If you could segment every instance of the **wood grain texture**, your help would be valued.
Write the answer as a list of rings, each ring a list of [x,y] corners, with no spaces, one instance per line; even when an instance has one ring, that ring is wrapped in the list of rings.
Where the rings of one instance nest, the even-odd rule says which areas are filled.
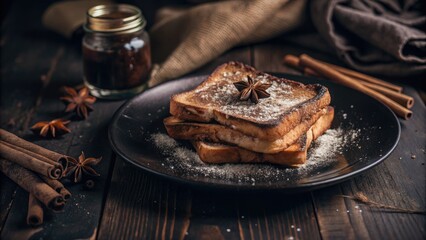
[[[253,64],[252,59],[252,50],[250,47],[244,46],[246,47],[237,47],[223,54],[218,58],[212,60],[212,61],[198,69],[187,75],[188,76],[194,76],[204,74],[208,75],[209,74],[220,65],[226,63],[230,61],[238,61],[247,64],[251,65]]]
[[[318,223],[322,238],[327,239],[369,239],[369,236],[365,234],[365,231],[356,231],[351,225],[351,219],[350,219],[347,207],[343,198],[338,196],[343,195],[339,186],[334,186],[312,193],[316,211]]]
[[[271,72],[279,72],[299,75],[303,74],[299,70],[292,67],[288,66],[283,63],[283,59],[286,54],[290,54],[298,56],[303,53],[306,53],[316,58],[321,59],[334,63],[339,63],[333,55],[329,54],[322,53],[299,47],[293,44],[288,44],[284,43],[264,43],[253,46],[253,65],[257,68],[262,71]]]
[[[108,147],[107,129],[109,121],[114,111],[122,102],[104,102],[100,101],[95,104],[95,111],[90,114],[89,118],[85,121],[74,121],[69,126],[72,132],[57,139],[41,139],[26,131],[26,138],[29,140],[49,149],[67,154],[76,158],[84,151],[87,157],[103,157],[103,161],[96,168],[102,177],[95,179],[96,187],[91,191],[83,189],[82,185],[76,185],[65,182],[66,187],[71,191],[73,195],[68,201],[64,212],[67,214],[51,214],[46,217],[46,222],[41,226],[44,230],[35,232],[29,231],[30,227],[21,224],[23,219],[25,219],[25,210],[26,194],[18,194],[11,209],[9,216],[1,233],[1,239],[16,239],[17,236],[22,236],[23,239],[30,238],[43,238],[47,239],[56,238],[89,238],[96,235],[97,229],[102,211],[102,207],[104,192],[108,189],[109,169],[112,164],[112,150]],[[75,62],[78,56],[70,50],[66,55],[65,61],[58,62],[57,73],[52,75],[52,82],[47,87],[46,93],[42,99],[42,103],[35,111],[36,115],[30,122],[32,123],[37,121],[55,118],[59,116],[63,115],[64,105],[58,98],[60,94],[57,89],[64,84],[76,85],[82,81],[79,77],[81,73],[69,66],[68,62]],[[64,227],[71,231],[63,231]],[[19,188],[18,193],[24,191]],[[84,219],[84,224],[81,223],[82,219]]]
[[[247,196],[243,195],[238,197],[237,201],[238,217],[241,238],[246,239],[320,239],[319,231],[316,220],[315,213],[309,193],[294,195],[288,195],[270,194],[266,193],[261,195],[251,196]]]
[[[425,161],[424,142],[426,134],[418,129],[425,129],[425,122],[420,119],[425,119],[426,108],[415,90],[405,85],[405,92],[415,98],[416,104],[413,108],[413,119],[407,121],[400,120],[402,131],[400,142],[395,150],[382,164],[354,179],[334,187],[327,191],[323,190],[313,192],[322,238],[338,238],[344,236],[359,239],[423,239],[426,235],[426,216],[403,213],[393,213],[372,207],[365,206],[348,199],[343,199],[338,195],[348,195],[352,196],[361,193],[373,201],[388,205],[411,209],[425,209],[425,192],[426,174],[424,165]],[[414,160],[411,156],[416,156]]]
[[[99,239],[181,239],[187,234],[191,212],[191,192],[187,189],[174,185],[169,182],[150,175],[118,158],[111,181],[110,188],[107,198],[98,236]]]
[[[99,111],[100,107],[93,114],[85,124],[77,129],[74,127],[70,129],[74,132],[65,139],[36,141],[35,142],[48,148],[54,150],[68,153],[68,155],[77,157],[83,150],[87,156],[92,156],[96,157],[103,156],[103,162],[96,168],[101,175],[96,181],[96,187],[92,190],[84,190],[82,185],[65,184],[67,188],[71,191],[73,195],[68,201],[63,214],[50,214],[46,216],[45,223],[41,226],[44,230],[35,232],[28,231],[32,229],[22,223],[25,217],[25,203],[27,200],[27,196],[22,189],[19,189],[1,235],[1,239],[17,239],[16,236],[22,236],[18,239],[37,238],[43,238],[48,239],[57,238],[88,238],[96,232],[102,210],[102,204],[104,192],[107,188],[107,184],[110,161],[112,153],[110,149],[102,147],[108,144],[106,132],[106,128],[109,118],[111,105],[108,103],[108,108],[104,108],[106,111]],[[28,232],[35,235],[24,235]],[[64,228],[71,231],[63,231]],[[84,224],[81,223],[84,218]]]
[[[412,119],[408,121],[400,120],[402,131],[400,142],[393,153],[380,165],[372,170],[353,180],[342,184],[342,191],[344,195],[354,195],[358,193],[362,193],[373,201],[388,205],[409,209],[425,209],[426,203],[426,192],[425,142],[420,140],[426,138],[426,133],[418,130],[425,129],[425,122],[421,120],[426,118],[426,108],[420,99],[416,91],[406,85],[405,88],[408,94],[415,97],[416,104],[413,108],[414,115]],[[352,225],[354,229],[365,228],[372,239],[380,238],[389,239],[393,238],[398,239],[424,239],[426,235],[426,216],[418,214],[398,213],[394,213],[357,203],[351,200],[347,199],[345,201],[350,214]],[[419,136],[419,138],[413,138],[413,136]]]
[[[40,74],[50,69],[50,60],[54,57],[57,46],[39,39],[34,39],[33,44],[37,44],[37,48],[33,48],[32,51],[28,51],[29,46],[27,41],[29,33],[27,29],[42,29],[39,21],[28,21],[19,14],[9,14],[5,19],[2,25],[1,56],[1,63],[0,112],[0,126],[18,135],[22,135],[27,123],[33,116],[37,96],[41,89],[40,80]],[[0,179],[0,231],[2,231],[5,222],[13,203],[17,186],[11,181],[1,174]],[[11,7],[11,11],[22,11],[24,3],[14,3]],[[37,18],[40,12],[36,11],[27,11],[27,18]],[[43,57],[46,61],[32,61]],[[45,3],[40,3],[39,7],[45,7]],[[25,26],[29,28],[20,28],[15,26]]]
[[[4,226],[1,230],[0,239],[19,239],[38,238],[51,239],[62,238],[66,239],[87,238],[95,236],[102,210],[104,192],[107,188],[107,182],[112,153],[107,140],[107,126],[113,112],[123,102],[99,102],[95,104],[96,110],[92,113],[87,121],[74,121],[69,125],[72,132],[57,139],[42,139],[34,136],[27,128],[36,122],[64,116],[64,104],[58,99],[61,94],[59,90],[63,85],[73,86],[82,83],[81,58],[79,50],[69,43],[46,31],[36,19],[41,19],[41,14],[50,2],[36,3],[15,2],[10,10],[21,14],[9,15],[1,31],[6,31],[8,35],[2,50],[1,126],[41,146],[76,157],[83,151],[89,156],[103,156],[104,160],[97,168],[102,176],[96,181],[97,187],[92,191],[83,190],[81,185],[66,185],[73,194],[72,198],[68,201],[64,214],[46,214],[45,223],[39,228],[33,229],[25,225],[27,194],[22,190],[2,176],[0,187],[1,194],[0,211],[0,216]]]
[[[17,185],[10,180],[10,179],[3,175],[1,175],[0,178],[0,228],[0,232],[2,231],[3,227],[13,203],[13,199],[15,198],[17,187]]]

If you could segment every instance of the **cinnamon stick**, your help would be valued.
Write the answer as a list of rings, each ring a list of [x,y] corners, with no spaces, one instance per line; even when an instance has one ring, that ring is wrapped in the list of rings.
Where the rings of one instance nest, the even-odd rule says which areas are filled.
[[[323,63],[316,60],[305,54],[300,55],[300,64],[304,66],[312,69],[316,72],[341,84],[354,89],[362,92],[380,101],[386,105],[390,108],[399,116],[405,119],[409,119],[412,115],[412,112],[408,109],[400,105],[394,101],[382,94],[363,85],[350,77],[343,74]]]
[[[356,77],[352,77],[357,80],[359,83],[384,95],[393,100],[404,107],[411,109],[414,104],[414,99],[409,96],[404,94],[376,84],[370,82],[366,82],[364,79],[360,79]],[[305,75],[319,77],[322,76],[316,72],[312,69],[308,67],[304,67],[300,65],[300,60],[297,56],[291,55],[286,55],[283,60],[287,65],[297,68],[303,71]],[[334,67],[336,65],[329,65]]]
[[[402,106],[407,108],[409,109],[413,107],[414,103],[414,99],[411,97],[405,94],[399,92],[393,91],[387,88],[378,85],[363,81],[364,80],[353,78],[357,80],[358,80],[359,83],[384,95],[393,100]],[[304,74],[310,76],[320,77],[320,75],[310,68],[305,67],[304,70]]]
[[[397,92],[402,92],[403,88],[402,87],[373,77],[362,73],[358,72],[345,68],[318,60],[317,61],[337,70],[339,72],[351,77],[354,77],[365,81],[368,82],[390,89]]]
[[[374,90],[379,92],[393,100],[403,106],[409,109],[413,107],[414,103],[414,99],[411,97],[402,93],[393,91],[387,88],[377,85],[368,82],[360,81],[360,83]]]
[[[27,224],[34,227],[34,226],[38,226],[42,224],[43,222],[44,213],[43,210],[42,206],[39,200],[36,199],[33,194],[30,193],[29,196],[28,204],[27,219]]]
[[[39,177],[46,183],[51,187],[57,192],[61,194],[65,200],[69,199],[71,197],[71,193],[67,190],[61,182],[57,180],[51,179],[47,177],[40,175]]]
[[[0,128],[0,140],[27,150],[39,155],[41,155],[61,164],[65,167],[67,160],[68,156],[52,151],[25,140],[5,130]]]
[[[71,197],[71,192],[64,187],[65,188],[62,188],[59,192],[63,197],[66,201],[67,200]]]
[[[300,65],[300,60],[297,56],[289,54],[284,56],[283,61],[286,64],[302,71],[305,75],[319,77],[321,76],[313,70],[309,68],[304,67]]]
[[[15,145],[9,143],[2,140],[0,140],[0,143],[8,146],[15,149],[16,150],[24,153],[38,159],[43,161],[47,163],[53,164],[57,163],[55,161],[46,157],[33,152]]]
[[[45,162],[39,159],[33,157],[27,154],[0,142],[0,157],[16,163],[26,168],[43,175],[53,179],[57,179],[62,177],[63,169],[62,165],[56,162],[53,164]]]
[[[63,209],[65,205],[65,202],[61,194],[58,193],[48,185],[44,182],[34,173],[28,170],[17,164],[4,159],[0,159],[0,171],[8,177],[25,190],[31,194],[48,208],[55,211],[59,211]]]
[[[288,54],[284,56],[283,61],[286,64],[295,68],[301,69],[300,68],[300,61],[298,57],[294,55]]]
[[[350,77],[352,77],[362,81],[368,84],[374,84],[375,86],[379,86],[386,89],[396,92],[402,92],[403,88],[400,86],[393,84],[387,82],[352,70],[345,68],[332,64],[318,60],[317,61],[322,63]],[[304,74],[311,76],[320,76],[315,71],[310,68],[304,67],[300,65],[300,59],[296,56],[289,54],[284,56],[283,62],[288,65],[298,69],[304,72]]]

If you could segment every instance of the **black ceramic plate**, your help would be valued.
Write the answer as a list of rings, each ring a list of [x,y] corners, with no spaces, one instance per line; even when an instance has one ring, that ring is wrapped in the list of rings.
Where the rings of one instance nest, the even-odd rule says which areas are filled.
[[[307,168],[292,169],[265,164],[239,164],[207,165],[200,162],[191,146],[185,141],[174,142],[166,137],[162,121],[165,117],[169,116],[169,100],[171,95],[191,89],[204,80],[205,76],[178,79],[148,90],[125,103],[115,114],[109,129],[110,142],[115,152],[137,167],[172,180],[204,188],[208,187],[231,190],[251,190],[255,191],[276,190],[291,192],[310,190],[338,183],[363,172],[382,162],[393,150],[399,141],[400,133],[400,126],[397,118],[386,106],[367,96],[351,89],[313,78],[299,76],[276,74],[282,77],[306,83],[321,83],[329,88],[332,98],[331,105],[335,107],[335,117],[332,127],[334,132],[340,134],[340,140],[346,143],[338,147],[340,143],[326,142],[329,150],[334,147],[333,151],[323,152],[319,154],[310,150]],[[318,148],[315,142],[311,149]]]

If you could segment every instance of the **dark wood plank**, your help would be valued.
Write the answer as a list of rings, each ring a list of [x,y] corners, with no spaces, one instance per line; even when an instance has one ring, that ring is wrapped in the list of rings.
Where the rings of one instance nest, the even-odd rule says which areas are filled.
[[[426,203],[426,186],[425,177],[426,173],[425,162],[425,135],[420,134],[425,128],[426,108],[415,90],[409,87],[405,87],[406,92],[415,98],[416,104],[413,108],[414,113],[413,118],[407,121],[400,120],[402,131],[400,142],[395,150],[383,164],[355,179],[342,185],[343,194],[352,196],[359,193],[363,194],[373,201],[392,206],[410,209],[425,209]],[[350,200],[346,200],[347,209],[354,213],[350,215],[351,221],[354,228],[365,226],[371,238],[422,239],[426,237],[426,215],[402,213],[391,213],[371,207],[360,204]],[[361,215],[358,209],[363,210]]]
[[[295,195],[272,195],[268,194],[252,196],[240,196],[238,200],[240,235],[242,239],[320,239],[319,231],[317,225],[311,199],[309,193]]]
[[[147,174],[134,166],[125,162],[121,159],[117,159],[109,190],[98,237],[100,239],[181,239],[186,235],[189,225],[189,218],[191,214],[191,193],[188,189],[177,186],[169,182]]]
[[[424,132],[426,108],[414,89],[405,85],[405,92],[415,98],[416,104],[413,109],[414,117],[408,121],[400,120],[402,130],[401,139],[395,151],[390,155],[386,161],[372,170],[367,172],[361,176],[341,184],[341,188],[332,187],[327,191],[315,191],[313,195],[318,213],[317,215],[322,236],[326,238],[338,238],[344,236],[352,236],[358,239],[424,239],[426,235],[426,219],[424,215],[418,215],[399,213],[390,213],[366,206],[347,199],[342,199],[339,195],[353,195],[361,193],[373,201],[388,205],[411,209],[425,209],[425,204],[425,157],[424,148],[425,136],[418,133]],[[345,227],[338,227],[341,223],[345,221]],[[416,158],[412,159],[413,154]]]
[[[5,225],[1,230],[1,239],[10,239],[43,238],[47,239],[60,238],[88,238],[96,235],[102,208],[103,199],[109,178],[109,168],[112,164],[112,153],[107,140],[107,126],[113,112],[123,102],[112,102],[100,101],[95,104],[95,110],[87,121],[73,121],[70,125],[71,133],[57,139],[41,139],[34,136],[27,128],[36,122],[64,116],[64,106],[59,100],[60,93],[59,89],[64,85],[74,86],[82,83],[81,61],[80,50],[70,43],[45,30],[37,19],[41,19],[41,14],[50,2],[35,3],[15,2],[11,10],[21,14],[11,14],[5,21],[2,31],[6,33],[2,40],[2,63],[1,126],[6,128],[44,147],[76,157],[83,151],[89,156],[103,156],[104,160],[98,169],[102,176],[96,182],[96,188],[92,191],[83,190],[81,185],[67,186],[73,194],[63,214],[46,214],[45,222],[42,226],[43,230],[30,228],[25,225],[27,194],[13,183],[2,176],[0,187],[1,192],[0,207],[1,226]],[[27,42],[30,37],[31,45]]]
[[[310,56],[324,60],[333,63],[338,64],[339,62],[333,55],[302,48],[296,45],[289,43],[284,42],[278,43],[272,41],[270,42],[256,45],[253,50],[253,57],[254,61],[253,63],[255,67],[262,71],[271,72],[280,72],[298,75],[302,73],[298,70],[283,64],[283,58],[286,54],[290,54],[298,56],[303,53],[309,54]]]
[[[0,231],[1,231],[9,213],[11,206],[12,208],[13,199],[15,198],[17,186],[13,183],[10,179],[3,175],[1,175],[0,178],[0,210],[1,208],[0,215],[0,221],[1,219],[0,226]]]
[[[240,237],[238,219],[238,202],[237,197],[227,193],[212,191],[203,191],[197,190],[193,192],[192,211],[191,224],[188,233],[188,239],[235,239]]]
[[[42,88],[40,80],[40,76],[48,71],[51,67],[51,60],[55,57],[57,49],[57,44],[45,41],[35,37],[32,42],[33,45],[28,44],[29,29],[42,29],[40,21],[27,21],[31,18],[38,18],[41,11],[33,11],[23,12],[25,3],[14,2],[11,7],[10,11],[20,12],[29,18],[25,18],[20,14],[9,14],[2,24],[1,47],[1,82],[0,107],[1,111],[0,118],[0,126],[21,136],[26,124],[33,115],[36,104],[37,97]],[[0,175],[0,231],[2,230],[12,204],[16,192],[17,186],[4,176]],[[38,6],[43,9],[47,3],[39,3]],[[45,59],[42,61],[33,61],[33,59]],[[31,48],[36,44],[38,48]]]
[[[209,74],[216,68],[220,65],[230,61],[237,61],[242,62],[248,64],[252,64],[252,52],[250,47],[246,46],[241,46],[243,47],[237,47],[223,54],[219,57],[214,59],[204,66],[201,67],[188,74],[188,76],[198,75],[203,74]]]
[[[47,148],[73,156],[78,157],[83,150],[87,156],[103,157],[103,162],[97,168],[101,176],[96,182],[96,187],[93,191],[84,190],[81,185],[68,184],[67,187],[73,194],[62,214],[48,214],[42,231],[28,231],[32,229],[25,225],[27,194],[20,194],[23,190],[19,189],[1,235],[1,239],[13,239],[18,236],[24,238],[88,238],[96,235],[102,208],[103,199],[109,180],[109,168],[112,164],[112,153],[107,139],[107,129],[109,121],[116,108],[123,103],[119,101],[115,102],[99,101],[95,105],[95,110],[86,121],[74,121],[69,125],[72,132],[57,139],[42,139],[34,136],[29,131],[25,131],[27,139]],[[56,65],[56,70],[51,75],[51,81],[46,85],[46,89],[42,93],[38,105],[33,111],[37,114],[27,122],[31,125],[38,121],[52,119],[63,115],[64,105],[59,101],[60,91],[60,86],[81,84],[81,68],[79,64],[79,54],[69,47],[65,52],[63,57]],[[70,231],[61,231],[66,227]],[[80,224],[83,218],[85,224]]]
[[[348,210],[343,198],[339,197],[343,194],[339,186],[334,186],[325,189],[316,191],[317,192],[312,193],[314,201],[319,228],[323,239],[369,239],[369,237],[364,228],[357,231],[351,226],[351,220],[349,216]]]

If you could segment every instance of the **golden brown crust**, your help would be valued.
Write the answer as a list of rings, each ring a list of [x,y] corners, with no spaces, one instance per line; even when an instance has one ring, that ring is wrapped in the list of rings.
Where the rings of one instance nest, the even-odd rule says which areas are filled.
[[[293,144],[322,116],[328,112],[331,107],[327,107],[317,112],[310,118],[305,120],[280,138],[268,140],[258,138],[247,135],[239,131],[219,124],[209,123],[187,122],[172,116],[167,118],[163,121],[169,136],[177,139],[207,141],[211,142],[232,144],[252,151],[264,153],[278,153],[289,147]]]
[[[195,89],[187,92],[175,95],[171,98],[170,105],[170,113],[174,116],[181,119],[199,122],[209,122],[214,120],[222,124],[233,128],[247,135],[266,140],[277,139],[289,132],[296,126],[310,118],[317,112],[329,104],[331,99],[327,88],[317,84],[310,85],[306,85],[286,79],[282,79],[266,74],[260,72],[249,66],[235,62],[229,62],[218,67],[208,78]],[[266,121],[260,122],[243,115],[230,115],[216,107],[208,107],[204,104],[200,104],[201,99],[191,99],[196,89],[201,89],[211,82],[215,81],[220,84],[222,74],[227,71],[237,71],[244,72],[244,74],[254,76],[262,74],[272,81],[282,82],[290,86],[298,92],[313,94],[313,97],[282,113],[279,117]]]

